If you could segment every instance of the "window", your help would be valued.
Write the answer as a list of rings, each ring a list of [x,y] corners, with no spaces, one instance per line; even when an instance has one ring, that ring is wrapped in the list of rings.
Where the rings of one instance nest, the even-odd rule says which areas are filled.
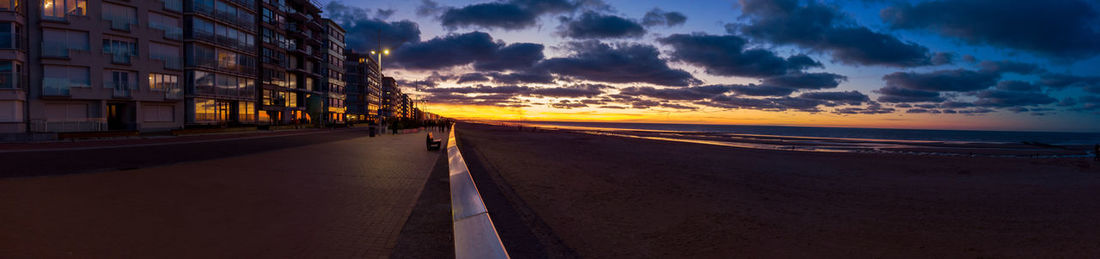
[[[214,23],[208,20],[196,17],[192,19],[192,37],[205,40],[211,41],[215,41],[215,28]]]
[[[23,122],[23,106],[24,106],[22,101],[15,100],[13,101],[0,101],[0,122]]]
[[[149,12],[149,27],[154,29],[158,29],[164,31],[164,37],[170,39],[180,39],[182,35],[182,28],[180,25],[180,19],[172,17],[153,12]]]
[[[111,39],[103,39],[103,53],[108,54],[112,54],[112,62],[124,64],[129,64],[132,56],[138,56],[138,51],[136,42],[127,40]]]
[[[187,54],[187,65],[190,66],[214,68],[217,62],[215,50],[211,47],[203,45],[197,44],[189,44],[187,47],[188,56]]]
[[[73,87],[90,87],[91,83],[89,69],[88,67],[75,67],[63,66],[43,65],[43,74],[44,74],[42,86],[44,95],[69,95],[69,89]]]
[[[231,71],[235,71],[238,70],[237,62],[238,58],[237,59],[238,54],[234,52],[223,50],[218,50],[217,57],[218,55],[218,68]]]
[[[181,69],[180,48],[176,46],[162,44],[156,43],[150,43],[149,48],[149,56],[151,59],[160,60],[164,61],[165,68],[174,69]]]
[[[254,103],[248,102],[240,102],[238,105],[238,120],[241,122],[251,122],[255,121],[255,110]]]
[[[189,78],[188,83],[188,89],[190,93],[197,94],[202,94],[211,95],[215,94],[214,85],[214,75],[211,73],[203,71],[190,71],[188,74]]]
[[[209,122],[216,121],[216,115],[217,113],[215,101],[212,99],[198,98],[194,98],[193,101],[192,107],[194,115],[193,120],[195,122]]]
[[[136,8],[108,3],[103,3],[102,8],[102,19],[111,21],[111,27],[112,29],[129,31],[131,25],[137,23]]]
[[[20,48],[20,44],[22,35],[22,27],[17,24],[9,22],[0,22],[0,49],[16,49]]]
[[[71,15],[82,16],[86,15],[87,4],[85,0],[42,0],[43,19],[64,20],[67,15]]]
[[[250,99],[254,98],[255,93],[254,84],[254,80],[247,78],[237,78],[238,87],[237,85],[238,93],[238,97],[241,97]]]
[[[262,97],[261,95],[262,100],[262,104],[266,106],[270,106],[273,105],[272,94],[272,90],[267,89],[263,89],[265,90],[262,90]]]
[[[288,74],[287,73],[288,81],[288,88],[298,88],[297,75],[292,73]]]
[[[192,0],[190,5],[192,11],[206,14],[210,15],[213,14],[214,8],[214,4],[213,0]]]
[[[217,85],[217,94],[220,96],[237,96],[237,88],[238,86],[236,77],[218,74],[216,77]]]
[[[88,33],[81,31],[74,31],[51,29],[43,29],[42,55],[46,57],[68,57],[69,50],[89,50]]]
[[[297,97],[298,97],[297,93],[293,92],[289,92],[287,98],[287,107],[298,107],[297,104]]]
[[[133,74],[133,72],[123,71],[105,71],[105,77],[107,81],[104,82],[104,88],[112,88],[116,90],[125,90],[136,89],[136,82],[133,81],[137,78]]]
[[[22,64],[16,61],[0,61],[0,89],[4,89],[21,88],[21,85],[19,84],[20,76],[22,72]]]
[[[0,0],[0,11],[18,11],[20,6],[21,0]]]
[[[164,74],[150,73],[148,77],[149,89],[153,91],[163,91],[167,92],[175,89],[179,89],[178,82],[178,76],[174,75]]]

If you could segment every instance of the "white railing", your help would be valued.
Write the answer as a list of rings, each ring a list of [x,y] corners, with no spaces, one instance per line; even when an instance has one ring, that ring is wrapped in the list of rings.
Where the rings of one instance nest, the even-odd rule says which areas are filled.
[[[453,222],[455,254],[457,259],[476,258],[510,258],[500,239],[464,160],[456,144],[454,124],[452,124],[447,143],[447,153]]]
[[[31,120],[31,132],[79,132],[102,131],[107,131],[107,122],[105,118],[90,118],[82,120],[60,121],[36,120]]]

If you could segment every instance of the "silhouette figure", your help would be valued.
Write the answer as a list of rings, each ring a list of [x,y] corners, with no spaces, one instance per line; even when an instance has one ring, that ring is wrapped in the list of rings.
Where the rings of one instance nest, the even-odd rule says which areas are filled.
[[[1094,144],[1094,161],[1100,161],[1100,144],[1096,144],[1095,146]]]

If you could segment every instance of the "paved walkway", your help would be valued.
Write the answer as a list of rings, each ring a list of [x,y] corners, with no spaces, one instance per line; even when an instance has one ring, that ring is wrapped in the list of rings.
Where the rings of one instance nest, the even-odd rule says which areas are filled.
[[[0,248],[0,257],[177,257],[200,258],[212,257],[259,258],[282,257],[336,257],[383,258],[389,255],[439,154],[424,148],[424,133],[400,135],[385,135],[373,138],[361,137],[233,157],[122,171],[44,177],[0,179]]]

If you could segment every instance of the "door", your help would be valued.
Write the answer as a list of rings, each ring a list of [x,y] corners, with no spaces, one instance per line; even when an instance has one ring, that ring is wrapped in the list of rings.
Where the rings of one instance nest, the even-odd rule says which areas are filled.
[[[217,120],[219,124],[226,124],[229,122],[230,104],[229,102],[220,101],[217,103],[217,107],[216,111],[217,115]]]
[[[107,118],[108,126],[108,130],[123,130],[127,129],[125,123],[125,119],[124,117],[126,113],[124,104],[108,104],[108,114]]]

